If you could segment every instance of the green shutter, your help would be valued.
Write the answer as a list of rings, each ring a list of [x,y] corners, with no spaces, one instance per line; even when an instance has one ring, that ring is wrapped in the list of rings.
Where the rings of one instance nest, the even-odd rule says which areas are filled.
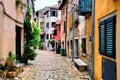
[[[101,23],[100,21],[99,31],[99,35],[100,33],[99,37],[100,39],[99,38],[100,42],[99,40],[99,46],[100,52],[101,54],[105,54],[105,22],[103,20]]]
[[[116,16],[113,16],[105,20],[100,22],[99,29],[99,46],[100,54],[110,57],[115,58],[116,56]]]
[[[115,36],[116,31],[115,33],[115,26],[116,28],[115,24],[116,24],[115,16],[112,17],[107,19],[106,22],[106,55],[107,55],[111,57],[115,58],[115,38],[116,34]]]

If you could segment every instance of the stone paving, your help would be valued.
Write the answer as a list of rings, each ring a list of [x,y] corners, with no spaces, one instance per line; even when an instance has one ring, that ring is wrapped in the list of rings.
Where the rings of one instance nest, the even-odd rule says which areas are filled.
[[[25,66],[24,68],[24,72],[23,72],[19,75],[18,76],[17,80],[19,79],[22,80],[90,80],[89,76],[87,72],[80,72],[71,64],[71,60],[68,58],[63,57],[59,54],[55,54],[55,52],[49,51],[37,51],[38,55],[36,59],[33,61],[29,61],[29,65]]]

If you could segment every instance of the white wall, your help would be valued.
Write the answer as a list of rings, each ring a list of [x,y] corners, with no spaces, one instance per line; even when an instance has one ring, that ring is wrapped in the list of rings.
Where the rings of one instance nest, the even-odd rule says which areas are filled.
[[[49,47],[47,47],[48,42],[50,39],[50,35],[52,32],[52,22],[56,22],[57,19],[58,21],[60,17],[59,14],[61,12],[58,12],[58,17],[51,17],[50,14],[50,9],[49,12],[49,17],[47,19],[47,13],[45,16],[45,28],[46,30],[46,25],[49,21],[49,29],[44,33],[49,34],[49,40],[48,38],[47,40],[45,35],[45,40],[47,49],[52,49],[51,45],[49,43]]]

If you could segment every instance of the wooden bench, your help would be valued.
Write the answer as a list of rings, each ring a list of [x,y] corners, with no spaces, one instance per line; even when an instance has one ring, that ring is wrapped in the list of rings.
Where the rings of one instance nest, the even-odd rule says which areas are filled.
[[[86,68],[87,66],[88,65],[81,60],[79,59],[73,59],[75,63],[75,65],[79,71],[84,71]]]

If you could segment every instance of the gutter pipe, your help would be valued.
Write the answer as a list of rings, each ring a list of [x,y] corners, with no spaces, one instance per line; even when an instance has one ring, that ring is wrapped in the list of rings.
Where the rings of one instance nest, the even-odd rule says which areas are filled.
[[[94,32],[95,22],[94,24],[95,20],[95,0],[92,0],[92,27],[91,40],[91,66],[90,75],[92,79],[93,80],[94,80]]]

